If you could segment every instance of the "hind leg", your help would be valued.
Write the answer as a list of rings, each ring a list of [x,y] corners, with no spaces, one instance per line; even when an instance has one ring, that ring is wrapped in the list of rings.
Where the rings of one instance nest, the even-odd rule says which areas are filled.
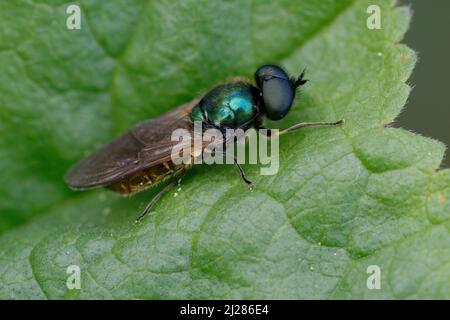
[[[176,186],[178,180],[186,173],[186,169],[180,169],[182,170],[176,172],[173,176],[173,180],[157,193],[148,204],[141,214],[135,219],[135,223],[140,223],[142,220],[150,211],[163,195],[169,191],[174,187]]]

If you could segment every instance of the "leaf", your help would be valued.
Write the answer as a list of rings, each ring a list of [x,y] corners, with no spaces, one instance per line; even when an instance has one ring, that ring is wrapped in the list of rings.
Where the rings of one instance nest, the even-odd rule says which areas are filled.
[[[411,89],[406,83],[417,58],[412,50],[399,43],[407,29],[411,12],[390,1],[242,1],[81,1],[82,30],[66,30],[65,0],[0,2],[0,134],[0,166],[3,180],[0,186],[0,298],[142,298],[147,299],[198,298],[450,298],[449,267],[450,170],[436,171],[444,154],[443,144],[397,128],[385,128],[399,114]],[[306,66],[310,82],[288,118],[279,127],[303,120],[336,120],[345,117],[347,124],[339,128],[309,128],[281,138],[279,173],[273,176],[259,176],[259,166],[245,166],[257,189],[249,192],[232,166],[196,166],[181,182],[181,191],[166,194],[141,225],[133,225],[134,218],[156,191],[125,199],[103,190],[76,193],[69,190],[62,180],[65,171],[78,160],[140,120],[147,119],[191,99],[218,82],[235,75],[250,76],[259,65],[271,61],[280,63],[295,75]],[[381,7],[382,30],[366,29],[367,6],[374,3]],[[66,268],[73,264],[81,267],[81,290],[68,290]],[[381,290],[367,290],[367,266],[378,265],[381,271]]]

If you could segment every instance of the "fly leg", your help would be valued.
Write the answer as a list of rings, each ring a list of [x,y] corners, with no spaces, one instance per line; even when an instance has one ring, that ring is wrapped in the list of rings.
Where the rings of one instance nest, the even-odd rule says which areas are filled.
[[[237,158],[233,154],[228,154],[230,155],[233,157],[234,163],[237,168],[238,168],[240,175],[242,179],[251,190],[253,187],[253,183],[248,179],[247,178],[243,169],[239,163],[237,162]],[[223,151],[216,150],[212,151],[215,153],[219,153],[226,156],[228,153]],[[207,152],[213,153],[212,152],[205,149],[206,153]]]
[[[169,191],[174,187],[176,186],[178,180],[183,176],[186,171],[186,170],[182,169],[174,174],[174,180],[169,183],[154,196],[151,201],[146,207],[140,215],[135,219],[135,223],[140,223],[142,220],[150,211],[163,195]]]
[[[168,184],[155,195],[151,201],[146,207],[140,215],[136,218],[135,223],[137,223],[141,222],[143,218],[144,218],[157,202],[164,194],[170,190],[176,185],[176,181],[172,181],[172,182]]]
[[[248,179],[247,178],[244,171],[242,167],[238,162],[236,156],[232,155],[233,157],[234,163],[238,170],[242,179],[251,190],[254,186],[252,182]]]
[[[253,183],[249,180],[246,177],[245,173],[243,169],[237,161],[236,157],[234,155],[233,157],[235,165],[238,169],[241,177],[248,187],[251,189],[253,188]]]
[[[258,129],[267,129],[267,133],[266,137],[271,138],[275,136],[280,136],[297,130],[305,127],[314,126],[334,126],[346,123],[344,119],[333,122],[304,122],[296,124],[286,129],[276,132],[274,132],[269,129],[268,129],[261,127]]]

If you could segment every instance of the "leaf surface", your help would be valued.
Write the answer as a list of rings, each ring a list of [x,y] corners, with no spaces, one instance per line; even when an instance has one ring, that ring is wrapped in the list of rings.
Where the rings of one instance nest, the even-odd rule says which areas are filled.
[[[0,164],[3,180],[0,186],[0,298],[141,298],[145,299],[196,298],[449,298],[449,261],[450,170],[437,171],[445,149],[443,144],[398,128],[385,128],[400,112],[411,89],[406,83],[417,59],[414,51],[399,43],[408,27],[410,12],[391,1],[241,1],[81,1],[82,29],[69,31],[65,27],[67,2],[61,0],[0,2]],[[133,225],[133,219],[156,191],[125,199],[100,189],[76,194],[65,186],[62,176],[71,165],[135,123],[157,115],[191,99],[227,78],[239,75],[251,77],[259,64],[277,62],[296,75],[306,66],[309,82],[287,120],[275,126],[283,127],[296,122],[346,119],[346,125],[338,128],[309,128],[281,138],[279,173],[273,176],[261,176],[257,165],[244,166],[257,188],[249,192],[232,166],[196,166],[181,182],[180,189],[165,195],[142,225]],[[367,6],[375,2],[382,10],[382,30],[370,30],[366,28]],[[81,290],[68,290],[66,268],[73,264],[81,267]],[[381,271],[381,290],[367,290],[367,266],[378,265]]]

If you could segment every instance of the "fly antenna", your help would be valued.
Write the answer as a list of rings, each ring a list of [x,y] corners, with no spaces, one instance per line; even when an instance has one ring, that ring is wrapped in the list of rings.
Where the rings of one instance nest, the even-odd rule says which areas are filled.
[[[304,68],[302,72],[296,80],[295,79],[294,85],[295,87],[299,87],[299,86],[303,85],[309,81],[310,80],[304,79],[304,78],[306,70],[306,68]]]

